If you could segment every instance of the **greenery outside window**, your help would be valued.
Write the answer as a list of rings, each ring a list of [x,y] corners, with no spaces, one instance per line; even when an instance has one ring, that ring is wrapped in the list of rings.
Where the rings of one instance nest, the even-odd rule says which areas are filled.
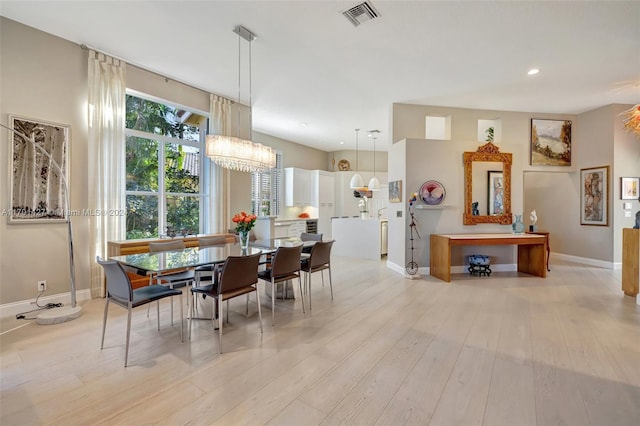
[[[127,208],[126,231],[127,239],[159,237],[165,235],[180,235],[202,233],[203,199],[202,169],[204,150],[204,138],[207,119],[204,115],[155,100],[146,99],[137,95],[128,94],[126,101],[126,201]]]

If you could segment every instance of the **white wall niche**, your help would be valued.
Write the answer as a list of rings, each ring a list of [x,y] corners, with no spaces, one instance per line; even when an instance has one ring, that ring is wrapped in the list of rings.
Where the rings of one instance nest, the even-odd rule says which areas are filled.
[[[501,128],[501,119],[498,118],[494,119],[478,119],[478,134],[477,132],[478,141],[487,141],[487,130],[492,127],[494,128],[494,137],[493,141],[496,145],[501,142],[502,129]]]
[[[451,115],[443,116],[439,116],[427,115],[425,118],[425,138],[433,140],[451,140]]]

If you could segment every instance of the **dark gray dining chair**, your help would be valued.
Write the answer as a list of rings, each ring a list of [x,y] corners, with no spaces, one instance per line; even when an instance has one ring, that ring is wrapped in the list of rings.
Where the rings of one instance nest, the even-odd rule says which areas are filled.
[[[202,294],[210,297],[218,303],[214,306],[212,317],[214,323],[217,311],[218,322],[219,342],[220,353],[222,353],[222,335],[224,319],[223,308],[223,302],[230,299],[255,292],[257,301],[257,306],[259,317],[261,334],[263,332],[260,299],[257,289],[258,277],[258,267],[261,254],[257,254],[244,256],[229,256],[224,263],[219,269],[219,273],[214,276],[213,283],[204,286],[192,287],[191,292],[195,294]],[[189,339],[191,335],[191,319],[193,316],[193,304],[191,308],[189,323]]]
[[[303,245],[291,247],[279,247],[273,255],[270,262],[272,267],[258,273],[259,278],[263,280],[271,283],[272,317],[272,327],[275,323],[275,312],[276,284],[292,280],[297,278],[299,282],[300,293],[302,302],[302,308],[304,314],[304,298],[302,288],[302,283],[300,274],[301,264],[301,256]]]
[[[324,276],[322,271],[327,270],[329,271],[329,280],[331,292],[331,300],[333,300],[333,296],[331,270],[331,249],[334,242],[332,239],[332,241],[322,242],[316,242],[313,246],[309,257],[301,260],[301,271],[306,273],[305,276],[305,287],[308,291],[309,308],[311,311],[311,277],[313,273],[320,272],[324,284]]]
[[[97,263],[103,267],[105,273],[106,279],[107,294],[104,313],[101,344],[103,350],[109,304],[112,302],[128,310],[125,355],[124,366],[127,367],[130,338],[131,322],[132,309],[156,301],[157,301],[158,331],[160,327],[159,300],[167,297],[182,296],[182,291],[169,288],[165,286],[152,285],[134,289],[132,287],[130,279],[120,264],[116,261],[103,260],[99,257],[96,257]],[[180,336],[182,342],[183,340],[183,324],[182,301],[181,302],[181,325]]]
[[[300,236],[300,240],[304,242],[307,241],[322,241],[323,235],[322,233],[318,234],[309,233],[303,232]],[[312,246],[304,246],[302,252],[305,253],[310,253],[312,248]]]

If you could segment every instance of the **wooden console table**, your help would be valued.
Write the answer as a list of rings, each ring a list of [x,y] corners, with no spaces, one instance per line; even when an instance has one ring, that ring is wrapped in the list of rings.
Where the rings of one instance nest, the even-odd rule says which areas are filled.
[[[640,229],[623,228],[622,271],[622,290],[626,295],[635,297],[639,293],[640,279]]]
[[[550,271],[549,263],[550,253],[550,233],[547,231],[539,230],[535,230],[537,231],[526,231],[527,234],[531,234],[544,235],[546,238],[546,244],[545,242],[546,250],[546,263],[547,271]]]
[[[430,238],[430,275],[447,282],[451,282],[451,246],[497,245],[518,245],[518,271],[545,278],[547,271],[545,262],[546,236],[534,234],[432,234]]]

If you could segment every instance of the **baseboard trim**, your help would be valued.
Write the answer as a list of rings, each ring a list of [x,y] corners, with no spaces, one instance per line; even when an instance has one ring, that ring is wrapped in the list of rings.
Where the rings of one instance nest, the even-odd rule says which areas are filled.
[[[567,261],[599,267],[607,269],[616,269],[613,262],[599,260],[597,259],[587,258],[551,252],[551,259],[555,259]]]
[[[34,303],[36,299],[32,299],[9,303],[0,305],[0,317],[14,316],[20,313],[32,310],[37,308]],[[38,300],[39,305],[44,305],[48,303],[62,303],[66,306],[70,305],[71,301],[71,297],[70,293],[61,293],[53,295],[40,297]],[[76,291],[76,300],[77,302],[89,300],[92,298],[90,289],[83,290]]]

